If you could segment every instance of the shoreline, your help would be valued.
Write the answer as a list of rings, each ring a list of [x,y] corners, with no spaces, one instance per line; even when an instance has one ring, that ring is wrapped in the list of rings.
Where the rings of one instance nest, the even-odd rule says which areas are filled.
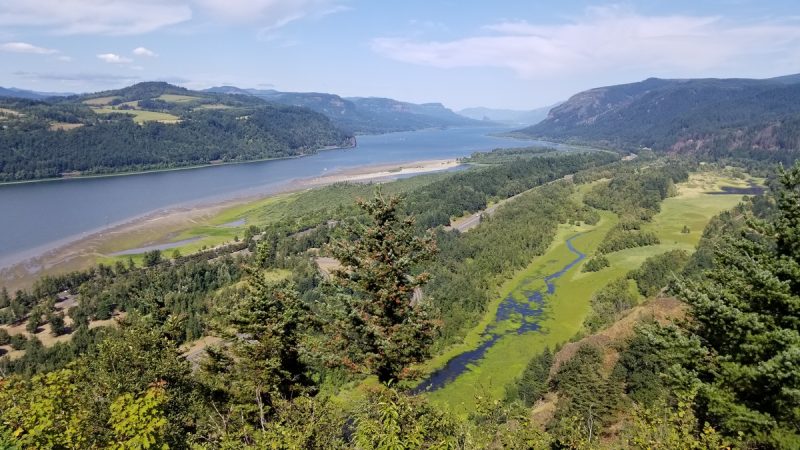
[[[333,150],[343,150],[357,148],[357,140],[354,145],[348,146],[337,146],[325,147],[317,149],[312,153],[305,153],[296,155],[240,161],[232,161],[226,162],[191,165],[159,169],[150,169],[131,171],[126,171],[98,174],[92,174],[72,176],[67,176],[15,181],[0,182],[0,187],[25,184],[68,181],[71,180],[79,180],[141,175],[156,173],[201,169],[205,168],[275,161],[297,159],[312,156],[321,152]]]
[[[454,159],[437,159],[402,163],[393,163],[363,166],[340,170],[314,177],[289,180],[274,191],[252,194],[242,194],[224,199],[209,199],[190,204],[175,205],[129,218],[102,228],[92,230],[32,249],[20,252],[18,257],[0,268],[0,286],[5,286],[11,291],[22,288],[29,288],[35,280],[46,275],[53,275],[88,268],[100,259],[110,257],[114,251],[126,251],[130,248],[114,248],[113,243],[124,238],[139,238],[141,246],[167,244],[183,230],[203,222],[211,221],[226,210],[271,198],[342,182],[371,182],[451,170],[463,165]]]

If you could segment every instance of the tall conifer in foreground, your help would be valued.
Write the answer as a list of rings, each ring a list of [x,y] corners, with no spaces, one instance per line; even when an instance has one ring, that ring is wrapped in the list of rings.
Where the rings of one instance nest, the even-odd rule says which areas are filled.
[[[384,383],[398,379],[407,365],[424,360],[433,337],[434,325],[427,317],[424,306],[413,301],[415,289],[423,285],[428,279],[428,273],[414,274],[414,269],[417,264],[430,258],[437,249],[431,236],[415,236],[414,217],[400,217],[398,207],[400,200],[396,197],[385,198],[378,189],[374,198],[368,201],[359,200],[358,204],[368,216],[368,223],[348,225],[346,230],[348,237],[332,244],[333,255],[341,262],[343,269],[335,271],[333,281],[343,295],[345,305],[338,323],[336,340],[342,344],[347,359],[345,363],[373,373]]]
[[[700,416],[730,434],[742,432],[757,446],[769,448],[795,448],[800,439],[797,425],[800,421],[800,162],[790,170],[781,172],[778,186],[772,194],[776,212],[771,219],[760,220],[753,217],[740,235],[728,239],[716,249],[714,266],[700,283],[686,283],[679,286],[680,295],[691,305],[690,339],[685,342],[695,342],[697,353],[705,356],[699,359],[688,357],[672,368],[674,377],[687,386],[699,386],[697,405]]]

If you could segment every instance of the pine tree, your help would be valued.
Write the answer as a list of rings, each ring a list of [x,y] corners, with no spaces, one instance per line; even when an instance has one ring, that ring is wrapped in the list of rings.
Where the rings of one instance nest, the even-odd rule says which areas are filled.
[[[774,221],[750,218],[749,225],[739,236],[729,237],[716,251],[714,268],[708,272],[705,279],[697,283],[686,282],[678,287],[680,295],[691,305],[692,331],[707,349],[709,357],[706,361],[687,360],[683,365],[683,379],[694,373],[702,387],[698,394],[698,404],[703,416],[729,433],[743,432],[760,445],[783,447],[786,442],[799,442],[800,438],[796,426],[800,419],[800,295],[800,162],[788,171],[782,171],[778,188],[773,194],[776,208]]]
[[[427,318],[424,305],[412,305],[413,292],[428,280],[428,273],[413,274],[415,267],[432,256],[437,249],[431,235],[415,236],[414,217],[400,218],[398,209],[399,197],[384,198],[379,189],[374,198],[369,201],[359,200],[358,205],[368,214],[368,225],[356,224],[347,227],[348,238],[335,242],[331,249],[344,268],[334,273],[334,283],[345,296],[345,317],[338,324],[337,342],[342,344],[350,363],[354,366],[366,369],[384,383],[397,379],[408,365],[426,358],[434,329],[432,321]]]

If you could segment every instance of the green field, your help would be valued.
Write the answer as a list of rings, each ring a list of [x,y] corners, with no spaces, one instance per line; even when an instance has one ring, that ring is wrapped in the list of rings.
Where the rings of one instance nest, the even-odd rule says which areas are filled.
[[[713,216],[736,205],[741,199],[741,195],[710,195],[705,192],[718,190],[721,185],[746,186],[745,182],[716,174],[693,174],[689,181],[680,185],[678,195],[664,201],[660,212],[646,228],[658,234],[661,245],[628,249],[607,255],[612,266],[597,272],[581,272],[581,265],[574,267],[554,282],[556,289],[555,294],[546,297],[545,314],[541,320],[541,330],[520,335],[512,334],[503,337],[487,352],[482,360],[453,382],[441,389],[428,394],[432,401],[444,405],[458,414],[466,414],[474,409],[477,395],[488,395],[496,399],[503,398],[505,386],[519,375],[531,357],[539,353],[546,347],[552,348],[568,341],[582,329],[582,323],[590,311],[590,304],[593,294],[610,281],[623,276],[640,265],[648,257],[678,248],[692,251],[700,238],[704,227]],[[502,285],[480,324],[469,333],[463,344],[455,346],[429,361],[422,369],[429,371],[441,367],[454,356],[477,346],[486,327],[493,324],[496,310],[503,299],[510,295],[525,302],[522,292],[544,287],[543,277],[562,268],[576,257],[566,247],[565,240],[579,232],[585,233],[573,241],[575,248],[590,257],[602,241],[605,234],[618,220],[615,214],[601,211],[601,221],[595,226],[577,226],[562,225],[553,243],[547,252]],[[581,186],[575,197],[579,199],[590,186]],[[685,224],[691,229],[689,234],[680,233]],[[500,324],[500,328],[516,326],[511,324]]]
[[[157,97],[158,100],[162,100],[167,102],[178,103],[183,103],[195,101],[201,99],[200,97],[184,95],[172,94],[164,94]]]
[[[159,112],[142,110],[121,110],[108,107],[104,107],[100,108],[92,108],[96,113],[101,114],[120,113],[134,116],[133,119],[135,123],[143,123],[149,121],[156,121],[164,123],[176,123],[180,121],[179,117],[171,114]]]

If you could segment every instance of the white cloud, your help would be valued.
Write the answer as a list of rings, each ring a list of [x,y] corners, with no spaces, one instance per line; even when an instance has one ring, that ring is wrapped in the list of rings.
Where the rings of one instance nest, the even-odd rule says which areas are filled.
[[[554,25],[537,25],[522,21],[509,21],[486,26],[480,35],[449,41],[426,41],[403,38],[379,38],[372,41],[372,49],[380,54],[399,61],[442,68],[490,67],[511,69],[524,78],[547,78],[616,69],[658,71],[679,71],[690,74],[721,68],[734,69],[745,67],[760,56],[791,54],[800,46],[800,20],[750,22],[743,25],[730,23],[716,17],[670,16],[645,16],[615,8],[591,8],[585,16],[566,24]]]
[[[128,63],[132,62],[132,59],[125,57],[112,53],[107,53],[103,54],[97,54],[97,58],[107,63],[118,64]]]
[[[319,17],[347,9],[342,3],[350,0],[0,0],[0,27],[41,27],[57,34],[82,34],[129,35],[146,33],[169,26],[189,21],[197,11],[205,12],[209,21],[227,24],[251,24],[260,28],[275,29],[300,19]]]
[[[146,33],[160,28],[189,20],[192,15],[191,8],[183,1],[132,0],[0,0],[0,26],[30,26],[45,27],[56,33],[63,34],[96,34],[119,35]]]
[[[0,50],[7,52],[21,53],[40,54],[50,54],[57,53],[57,50],[45,48],[33,45],[29,43],[21,42],[8,42],[0,45]]]
[[[148,57],[156,57],[157,55],[156,53],[146,48],[142,47],[136,47],[132,52],[133,54],[137,56]]]
[[[216,19],[231,23],[246,23],[255,24],[267,29],[275,29],[297,20],[312,17],[320,17],[348,9],[335,0],[193,0]]]
[[[72,60],[72,58],[70,56],[62,55],[55,58],[59,61],[64,62],[71,62]]]

